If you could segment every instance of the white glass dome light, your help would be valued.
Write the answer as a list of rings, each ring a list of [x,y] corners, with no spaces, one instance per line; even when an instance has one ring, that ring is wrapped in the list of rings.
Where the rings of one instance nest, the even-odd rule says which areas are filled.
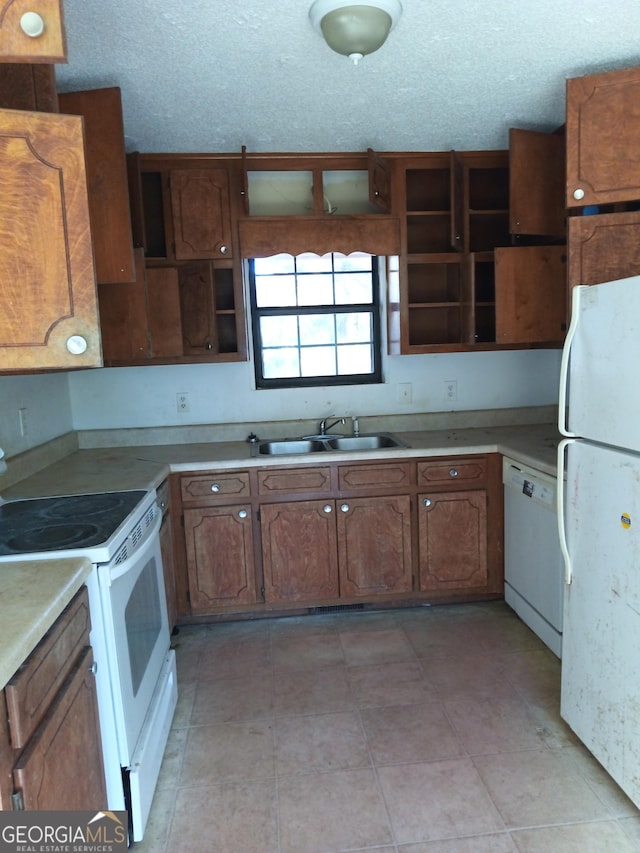
[[[374,52],[382,46],[401,15],[402,7],[400,0],[315,0],[310,9],[309,16],[314,29],[322,34],[329,47],[338,53],[348,56],[355,65],[366,55]]]

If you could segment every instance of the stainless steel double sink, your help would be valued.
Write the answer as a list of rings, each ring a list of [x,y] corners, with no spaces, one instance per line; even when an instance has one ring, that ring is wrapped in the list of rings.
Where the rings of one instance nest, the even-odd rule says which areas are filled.
[[[356,436],[318,435],[304,436],[297,438],[290,438],[275,440],[263,440],[256,443],[256,455],[275,455],[306,454],[331,451],[359,451],[389,448],[407,447],[405,443],[390,433],[375,433]]]

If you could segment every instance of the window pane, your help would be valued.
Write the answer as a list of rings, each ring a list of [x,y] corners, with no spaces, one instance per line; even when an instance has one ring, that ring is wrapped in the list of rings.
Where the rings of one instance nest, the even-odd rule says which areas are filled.
[[[313,315],[301,316],[299,322],[300,336],[301,344],[306,345],[331,344],[335,343],[335,315],[331,314],[323,314],[321,315]]]
[[[332,275],[305,275],[298,277],[298,304],[302,306],[317,305],[330,305],[334,304],[333,286],[333,279]]]
[[[256,277],[256,303],[258,307],[283,307],[295,305],[296,293],[296,280],[295,275],[286,275],[282,276],[266,276]]]
[[[338,375],[361,374],[367,374],[371,373],[373,368],[371,347],[367,345],[347,345],[337,347],[338,369]]]
[[[336,329],[337,339],[337,343],[345,343],[368,342],[372,340],[372,332],[371,315],[368,313],[349,313],[337,315]]]
[[[296,257],[296,267],[298,272],[303,273],[312,273],[319,272],[330,273],[332,270],[332,255],[328,254],[321,256],[311,253],[305,253]]]
[[[371,304],[373,300],[373,291],[372,287],[371,272],[355,273],[336,276],[336,282],[335,286],[336,294],[335,300],[336,304]]]
[[[331,346],[325,347],[305,347],[300,350],[301,372],[301,376],[311,376],[336,375],[336,354],[335,347]]]
[[[300,377],[300,372],[298,355],[300,351],[296,348],[275,348],[263,350],[263,362],[264,378],[268,379]]]
[[[261,275],[277,273],[293,273],[295,268],[294,259],[292,255],[282,253],[277,255],[265,258],[258,258],[254,259],[254,269],[256,275]]]
[[[336,272],[347,271],[371,271],[372,260],[370,255],[363,253],[354,253],[347,256],[338,253],[334,253],[334,268]]]
[[[275,317],[262,317],[260,320],[260,330],[263,348],[267,347],[290,346],[297,346],[299,341],[298,336],[297,317]]]

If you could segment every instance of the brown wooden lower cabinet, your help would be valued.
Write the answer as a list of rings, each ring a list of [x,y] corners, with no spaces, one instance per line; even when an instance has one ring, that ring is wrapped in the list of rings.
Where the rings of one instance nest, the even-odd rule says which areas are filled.
[[[487,542],[487,496],[485,490],[445,492],[419,496],[418,503],[419,570],[421,591],[440,590],[482,590],[488,586]]]
[[[464,457],[403,458],[337,462],[306,466],[266,465],[253,470],[199,472],[180,476],[184,539],[183,557],[177,559],[178,599],[187,602],[177,621],[194,621],[204,616],[282,611],[351,603],[441,601],[496,597],[502,593],[502,487],[499,454],[474,454]]]

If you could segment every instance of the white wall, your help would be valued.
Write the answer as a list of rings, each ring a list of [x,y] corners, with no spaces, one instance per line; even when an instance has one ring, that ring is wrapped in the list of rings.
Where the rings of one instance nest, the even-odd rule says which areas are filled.
[[[516,350],[504,352],[459,353],[388,357],[383,361],[384,385],[255,391],[252,363],[212,365],[178,365],[81,371],[68,375],[73,424],[76,429],[95,429],[241,422],[251,424],[266,421],[317,418],[330,414],[358,416],[504,408],[555,404],[557,400],[560,350]],[[183,414],[177,413],[176,394],[188,393],[189,411]],[[451,402],[446,397],[445,380],[457,381],[457,401]],[[408,383],[409,389],[399,387]]]
[[[0,376],[0,445],[8,457],[15,455],[57,437],[73,429],[68,378],[67,373],[53,373],[19,376]],[[19,412],[21,408],[26,409],[26,435],[21,435]]]

